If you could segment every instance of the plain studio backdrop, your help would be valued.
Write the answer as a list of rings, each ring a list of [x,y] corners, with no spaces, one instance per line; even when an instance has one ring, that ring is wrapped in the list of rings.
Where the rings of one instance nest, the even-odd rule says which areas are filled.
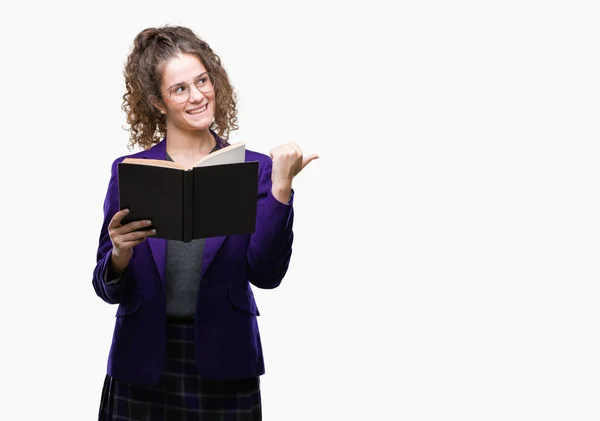
[[[279,288],[268,291],[255,289],[267,371],[262,380],[265,421],[320,420],[600,420],[599,238],[599,14],[594,1],[519,1],[495,2],[458,1],[384,2],[150,2],[103,4],[52,2],[7,4],[2,11],[2,225],[2,420],[94,420],[97,413],[116,310],[95,295],[91,282],[102,219],[102,208],[113,160],[128,153],[122,99],[123,65],[138,31],[168,23],[189,26],[218,52],[239,95],[239,130],[230,138],[264,154],[284,142],[296,142],[306,154],[321,154],[295,180],[295,240],[290,270]]]

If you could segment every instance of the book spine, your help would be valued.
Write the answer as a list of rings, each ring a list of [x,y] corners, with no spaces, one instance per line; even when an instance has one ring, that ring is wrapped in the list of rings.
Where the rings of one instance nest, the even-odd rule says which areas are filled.
[[[182,236],[184,242],[190,242],[193,238],[193,210],[194,202],[193,198],[194,186],[193,187],[194,180],[193,171],[189,170],[184,171],[183,182],[183,208],[182,227],[183,231]]]

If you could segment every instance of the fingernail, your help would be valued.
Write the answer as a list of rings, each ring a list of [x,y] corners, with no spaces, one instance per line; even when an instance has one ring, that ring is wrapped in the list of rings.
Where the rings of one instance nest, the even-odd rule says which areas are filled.
[[[157,233],[156,232],[156,229],[152,229],[151,232],[153,234]]]
[[[147,225],[151,225],[153,223],[149,220],[147,220],[146,223]]]
[[[125,213],[129,213],[130,212],[129,209],[125,208],[127,209],[124,209]]]

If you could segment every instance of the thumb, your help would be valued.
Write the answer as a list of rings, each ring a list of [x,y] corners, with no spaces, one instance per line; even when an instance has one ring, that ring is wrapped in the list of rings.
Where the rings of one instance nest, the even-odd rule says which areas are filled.
[[[304,157],[301,168],[301,170],[305,168],[312,160],[317,159],[320,157],[316,154],[313,154],[306,157]]]

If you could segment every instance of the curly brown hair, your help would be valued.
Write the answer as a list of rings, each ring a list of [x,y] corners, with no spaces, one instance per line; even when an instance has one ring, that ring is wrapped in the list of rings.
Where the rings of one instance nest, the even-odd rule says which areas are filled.
[[[210,74],[214,77],[216,101],[214,120],[210,128],[222,138],[227,139],[231,131],[237,130],[237,96],[218,55],[190,29],[185,27],[168,25],[156,28],[146,28],[136,36],[132,50],[127,58],[124,72],[126,92],[123,96],[122,109],[127,113],[127,122],[130,126],[127,130],[131,132],[128,146],[130,150],[137,145],[141,148],[148,149],[160,141],[166,134],[166,117],[152,105],[152,98],[162,101],[160,90],[163,70],[168,60],[179,54],[188,53],[197,56]]]

